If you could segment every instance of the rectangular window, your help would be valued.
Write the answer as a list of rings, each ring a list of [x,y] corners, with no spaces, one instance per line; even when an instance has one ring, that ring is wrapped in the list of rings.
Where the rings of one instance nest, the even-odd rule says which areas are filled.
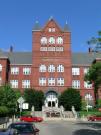
[[[89,89],[91,89],[92,88],[92,84],[89,84],[89,82],[85,82],[84,80],[84,88]]]
[[[48,47],[48,51],[55,51],[55,47]]]
[[[19,73],[19,67],[11,67],[11,74],[14,75],[18,75]]]
[[[47,51],[47,47],[40,47],[40,51]]]
[[[22,80],[22,88],[30,88],[30,80]]]
[[[40,79],[39,77],[39,86],[46,86],[46,78],[45,77],[41,77]]]
[[[57,78],[57,86],[64,86],[64,78]]]
[[[80,88],[80,81],[78,80],[73,80],[72,83],[72,87],[75,88]]]
[[[18,80],[10,80],[11,87],[14,88],[18,88]]]
[[[30,75],[31,73],[31,68],[26,67],[24,68],[23,69],[23,74],[26,75]]]
[[[56,51],[63,51],[63,47],[56,47]]]
[[[80,75],[80,68],[72,68],[72,75]]]
[[[89,70],[89,68],[84,68],[84,74],[87,74]]]
[[[55,86],[55,78],[48,78],[48,86]]]

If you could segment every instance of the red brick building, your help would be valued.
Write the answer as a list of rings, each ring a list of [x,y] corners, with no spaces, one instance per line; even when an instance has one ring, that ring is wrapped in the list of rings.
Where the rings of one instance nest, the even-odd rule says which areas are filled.
[[[58,24],[52,19],[50,19],[46,24],[44,27],[40,28],[38,22],[36,22],[34,27],[32,30],[32,52],[13,52],[12,47],[9,52],[6,52],[0,51],[0,85],[2,85],[6,83],[10,83],[12,88],[18,88],[22,91],[27,88],[34,88],[37,90],[42,90],[46,95],[45,105],[48,106],[58,106],[58,104],[57,95],[67,88],[71,87],[79,89],[82,97],[85,99],[89,99],[90,101],[94,100],[94,94],[92,85],[87,84],[87,82],[84,82],[84,76],[87,72],[94,59],[99,58],[101,58],[101,54],[97,53],[76,53],[72,52],[71,47],[71,33],[69,29],[67,24],[65,24],[64,29],[60,28]]]

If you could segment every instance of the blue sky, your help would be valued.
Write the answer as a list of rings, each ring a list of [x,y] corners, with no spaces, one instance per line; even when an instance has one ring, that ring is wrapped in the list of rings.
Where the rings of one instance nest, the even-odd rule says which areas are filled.
[[[50,16],[54,16],[53,17],[59,25],[63,27],[66,21],[67,21],[69,26],[71,30],[71,37],[72,51],[75,52],[82,52],[87,51],[87,46],[86,41],[90,39],[93,36],[97,36],[97,31],[101,30],[101,0],[0,0],[0,48],[4,50],[8,50],[11,44],[12,45],[13,45],[15,51],[31,51],[32,49],[32,29],[34,24],[37,19],[42,27],[43,27],[48,20]]]

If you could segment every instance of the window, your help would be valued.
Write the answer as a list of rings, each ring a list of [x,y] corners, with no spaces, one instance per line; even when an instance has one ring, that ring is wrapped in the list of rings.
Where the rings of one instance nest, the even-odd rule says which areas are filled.
[[[49,65],[48,68],[48,72],[55,72],[55,66],[53,65]]]
[[[55,47],[48,47],[48,51],[55,51]]]
[[[0,76],[0,87],[2,84],[2,78]]]
[[[14,75],[18,75],[19,73],[19,68],[17,67],[11,67],[11,74]]]
[[[40,51],[47,51],[47,47],[42,47],[41,46]]]
[[[48,86],[55,86],[55,78],[48,78]]]
[[[39,68],[39,72],[46,72],[46,66],[45,65],[41,65]]]
[[[47,38],[46,37],[42,37],[41,40],[41,45],[46,45],[47,43]]]
[[[18,88],[18,80],[10,80],[11,87],[14,88]]]
[[[89,93],[88,92],[85,96],[85,100],[93,100],[93,98],[91,94]]]
[[[80,81],[78,80],[73,80],[72,83],[72,87],[75,88],[80,88]]]
[[[30,80],[22,80],[22,88],[30,88]]]
[[[55,38],[54,37],[50,37],[49,40],[49,44],[55,44]]]
[[[64,66],[62,65],[58,65],[57,70],[57,72],[64,72]]]
[[[26,75],[30,75],[31,73],[31,68],[26,67],[24,68],[23,69],[23,74]]]
[[[64,78],[57,78],[57,86],[64,86]]]
[[[0,73],[2,70],[2,65],[0,63]]]
[[[72,68],[72,75],[80,75],[80,69],[78,68]]]
[[[51,30],[53,29],[49,28],[49,32],[53,31]]]
[[[46,86],[46,78],[45,77],[41,77],[40,79],[39,77],[39,86]]]
[[[62,37],[58,37],[56,41],[57,41],[57,44],[63,44],[63,40]]]
[[[63,51],[63,47],[56,47],[56,51]]]
[[[49,32],[55,32],[55,28],[49,28],[49,30],[48,28]]]
[[[55,28],[52,28],[52,32],[55,32]]]
[[[89,84],[89,82],[85,82],[84,80],[84,88],[90,89],[89,88],[91,89],[92,88],[92,84]]]
[[[84,68],[84,75],[85,73],[86,75],[89,70],[89,68]]]

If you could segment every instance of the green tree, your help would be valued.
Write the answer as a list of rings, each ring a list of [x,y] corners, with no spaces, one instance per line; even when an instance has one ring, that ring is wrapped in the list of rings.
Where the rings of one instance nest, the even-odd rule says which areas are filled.
[[[16,95],[14,91],[10,86],[11,85],[6,85],[8,84],[5,85],[1,87],[0,88],[0,106],[4,106],[8,108],[10,114],[11,112],[13,114],[15,111],[17,99],[16,101]]]
[[[80,92],[78,90],[71,88],[69,88],[67,89],[63,92],[61,94],[59,97],[59,105],[63,105],[66,110],[71,110],[72,106],[74,106],[76,110],[80,110],[81,108],[81,103],[82,105],[81,100]]]
[[[94,64],[93,63],[89,70],[87,74],[85,76],[84,80],[89,82],[89,84],[93,83],[94,89],[95,99],[97,104],[98,94],[98,90],[101,85],[101,62],[98,62]]]
[[[92,51],[97,52],[101,51],[101,31],[98,31],[98,37],[93,37],[88,41],[87,42],[87,43],[90,47],[92,50]]]
[[[9,112],[8,108],[5,106],[0,106],[0,117],[7,116]]]
[[[24,98],[27,103],[29,103],[29,108],[31,109],[32,106],[34,106],[36,111],[40,111],[42,108],[43,103],[44,99],[44,93],[42,91],[38,91],[33,89],[26,89],[24,92]]]

